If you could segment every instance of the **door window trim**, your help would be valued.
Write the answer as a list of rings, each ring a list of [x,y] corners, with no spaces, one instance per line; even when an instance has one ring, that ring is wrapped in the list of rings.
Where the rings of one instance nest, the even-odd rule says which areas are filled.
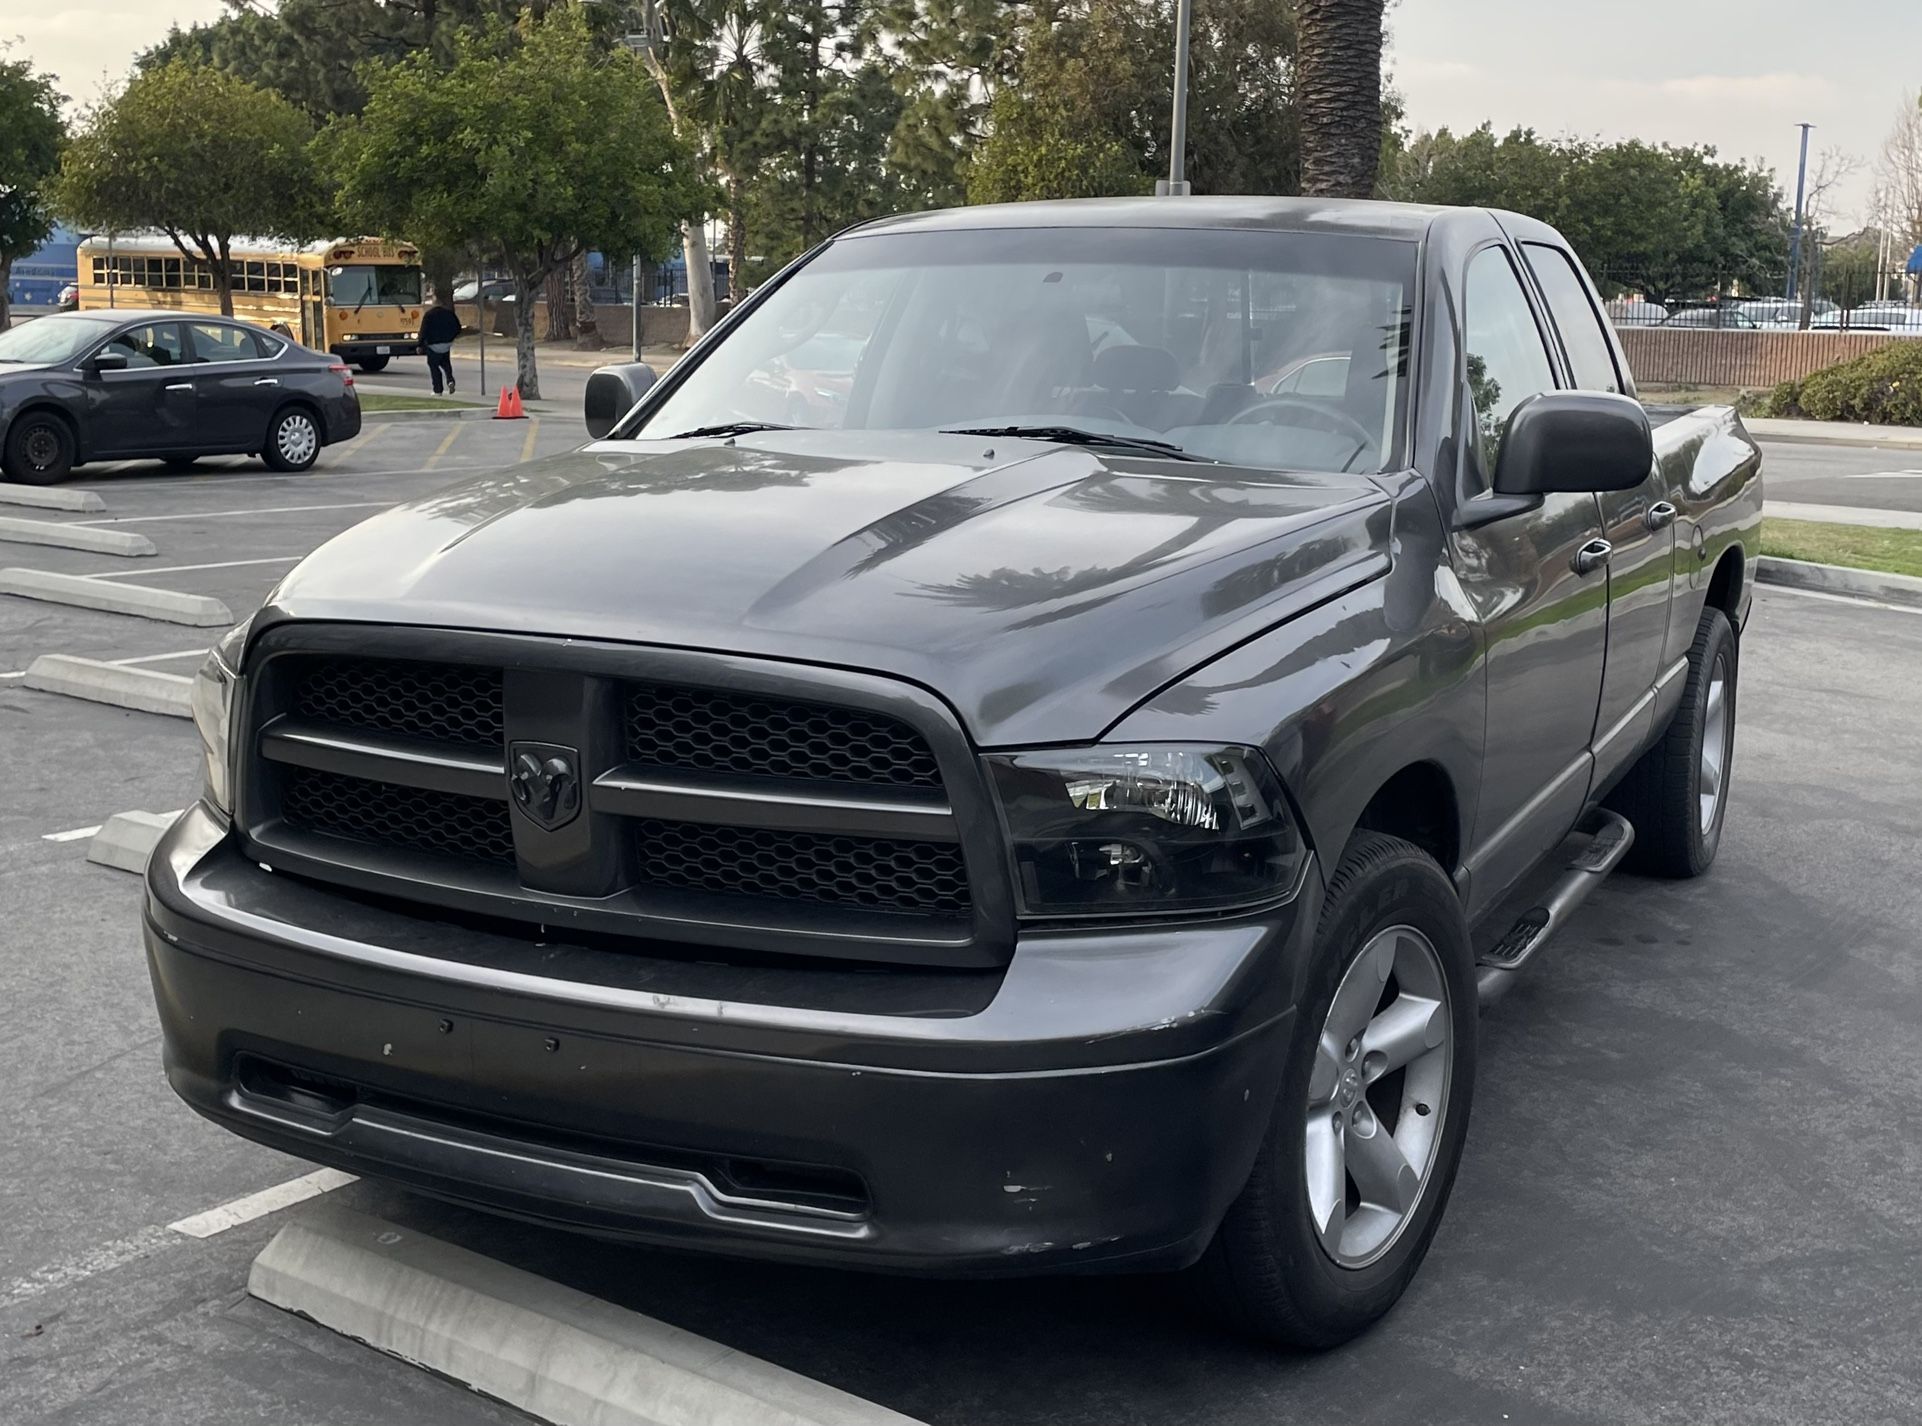
[[[1458,512],[1470,509],[1478,497],[1493,497],[1493,471],[1487,472],[1486,482],[1471,490],[1467,472],[1479,468],[1478,415],[1468,377],[1470,323],[1473,319],[1469,289],[1470,271],[1483,253],[1492,248],[1499,250],[1527,304],[1549,369],[1552,390],[1571,390],[1558,343],[1544,331],[1545,309],[1534,288],[1532,274],[1525,276],[1516,270],[1518,255],[1510,242],[1501,237],[1490,237],[1475,245],[1463,258],[1460,270],[1461,338],[1457,360],[1457,401],[1456,442],[1459,450],[1456,479]]]
[[[1515,243],[1523,264],[1528,270],[1527,284],[1536,289],[1565,366],[1568,383],[1563,389],[1582,390],[1566,340],[1554,315],[1554,309],[1527,249],[1538,248],[1552,255],[1567,267],[1601,339],[1602,347],[1615,378],[1614,394],[1627,394],[1628,387],[1621,360],[1610,337],[1605,317],[1596,308],[1595,297],[1572,249],[1562,248],[1549,243],[1522,239]]]

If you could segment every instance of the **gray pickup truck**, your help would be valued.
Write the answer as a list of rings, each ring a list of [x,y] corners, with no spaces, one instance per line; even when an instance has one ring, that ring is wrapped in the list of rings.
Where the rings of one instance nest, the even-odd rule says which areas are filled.
[[[1551,228],[1504,212],[1225,197],[977,208],[877,222],[827,242],[760,290],[666,376],[612,367],[589,383],[589,446],[482,477],[378,516],[318,550],[215,650],[193,689],[207,788],[152,856],[143,924],[172,1086],[210,1120],[292,1154],[520,1217],[635,1240],[862,1268],[958,1274],[1186,1270],[1231,1323],[1280,1343],[1329,1346],[1388,1310],[1426,1253],[1461,1158],[1474,1086],[1478,1015],[1613,868],[1692,877],[1712,864],[1727,806],[1739,660],[1762,514],[1758,451],[1730,409],[1648,412],[1580,264]]]

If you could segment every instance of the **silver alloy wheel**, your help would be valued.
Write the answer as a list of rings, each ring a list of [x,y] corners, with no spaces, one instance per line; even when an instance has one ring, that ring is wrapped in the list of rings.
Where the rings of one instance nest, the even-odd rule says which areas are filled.
[[[300,465],[312,459],[318,447],[318,432],[311,418],[303,412],[296,410],[286,414],[279,423],[276,433],[276,447],[281,458],[291,464]]]
[[[1323,1250],[1343,1268],[1363,1268],[1387,1253],[1413,1218],[1434,1168],[1446,1114],[1454,1048],[1448,986],[1439,954],[1424,933],[1402,924],[1374,935],[1350,966],[1337,989],[1320,1034],[1310,1079],[1305,1137],[1307,1190],[1312,1220]]]
[[[1712,831],[1722,798],[1730,760],[1732,727],[1727,710],[1727,674],[1725,660],[1717,659],[1710,672],[1700,762],[1698,789],[1700,828],[1704,836]]]

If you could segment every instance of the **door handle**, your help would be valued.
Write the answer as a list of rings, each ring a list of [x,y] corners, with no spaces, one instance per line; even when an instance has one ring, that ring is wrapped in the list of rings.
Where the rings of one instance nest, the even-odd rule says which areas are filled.
[[[277,386],[280,384],[277,378],[268,377],[258,379],[252,383],[256,386]],[[1671,506],[1670,511],[1672,517],[1673,513],[1673,509]]]
[[[1586,575],[1605,565],[1612,554],[1612,544],[1604,539],[1597,538],[1588,542],[1577,551],[1572,560],[1572,567],[1577,575]]]
[[[1670,502],[1663,500],[1655,503],[1648,508],[1645,514],[1645,525],[1651,532],[1660,530],[1668,526],[1676,519],[1678,512],[1677,507]]]
[[[180,391],[185,390],[189,391],[193,389],[193,383],[189,382],[167,384],[163,389],[167,391]]]

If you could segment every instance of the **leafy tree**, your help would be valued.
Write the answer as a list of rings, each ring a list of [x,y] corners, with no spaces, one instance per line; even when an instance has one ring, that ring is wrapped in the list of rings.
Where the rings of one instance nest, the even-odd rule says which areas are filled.
[[[1296,0],[1299,34],[1297,107],[1301,138],[1302,192],[1318,196],[1367,198],[1374,196],[1382,143],[1383,121],[1381,65],[1385,0]]]
[[[208,266],[222,313],[232,315],[232,239],[240,233],[297,240],[315,236],[322,225],[319,186],[308,151],[314,128],[305,115],[277,94],[209,66],[178,59],[141,73],[90,111],[64,154],[54,205],[83,224],[107,230],[154,228],[164,231],[184,257]]]
[[[574,7],[556,7],[541,21],[525,20],[514,35],[498,24],[456,38],[452,66],[443,72],[426,53],[367,71],[368,101],[362,114],[330,126],[319,146],[331,159],[345,213],[368,230],[396,232],[441,249],[475,248],[497,254],[515,281],[520,313],[530,315],[540,285],[590,246],[611,253],[665,254],[679,225],[703,212],[711,196],[690,147],[675,136],[654,85],[636,57],[600,42]],[[527,398],[539,397],[532,318],[524,314],[518,328],[518,385]]]
[[[14,262],[36,250],[53,230],[47,195],[58,170],[65,129],[58,110],[61,99],[48,76],[36,73],[26,61],[0,60],[0,331],[10,326],[11,315],[7,296]]]
[[[862,19],[863,34],[880,40],[887,53],[900,57],[892,75],[903,100],[889,141],[888,161],[911,207],[951,206],[966,201],[969,166],[976,147],[988,132],[993,99],[1018,65],[1015,53],[1027,6],[1014,0],[882,0]]]

